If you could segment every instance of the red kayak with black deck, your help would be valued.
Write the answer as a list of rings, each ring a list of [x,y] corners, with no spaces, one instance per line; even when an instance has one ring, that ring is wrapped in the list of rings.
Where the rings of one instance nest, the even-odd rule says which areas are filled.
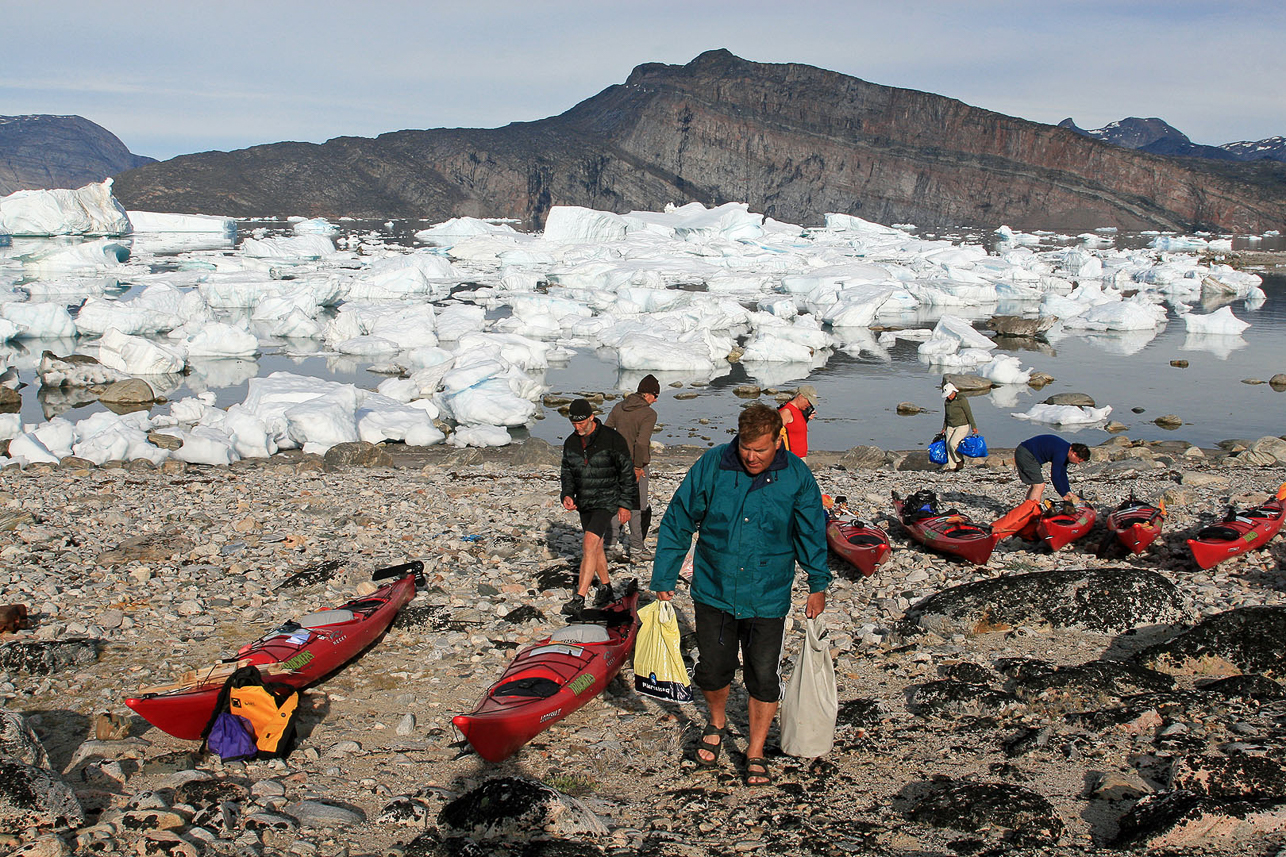
[[[1160,534],[1166,512],[1164,503],[1154,506],[1132,498],[1123,502],[1106,517],[1105,523],[1108,533],[1131,554],[1140,554],[1148,548]]]
[[[554,630],[550,635],[520,651],[472,712],[455,716],[452,721],[480,756],[490,762],[502,762],[534,737],[574,712],[600,693],[621,669],[634,646],[639,626],[636,608],[639,596],[636,582],[631,580],[622,596],[599,610],[585,610],[578,622]]]
[[[989,527],[977,524],[955,510],[938,513],[935,508],[926,508],[915,500],[918,495],[912,495],[904,500],[894,491],[893,505],[899,521],[913,538],[926,546],[943,553],[961,558],[977,565],[985,565],[989,558],[998,540]]]
[[[126,705],[161,730],[181,739],[199,740],[213,713],[218,695],[227,678],[241,666],[255,665],[267,680],[301,688],[317,682],[356,657],[387,629],[402,606],[413,598],[424,565],[417,561],[375,572],[374,579],[397,578],[369,595],[354,599],[331,609],[322,609],[286,623],[240,649],[236,655],[206,669],[190,672],[172,684],[141,689],[138,695],[125,700]]]
[[[1087,534],[1093,527],[1097,520],[1097,513],[1094,507],[1082,501],[1069,508],[1067,503],[1051,506],[1036,522],[1036,534],[1039,540],[1048,546],[1052,551],[1056,551]]]
[[[1224,521],[1203,529],[1193,538],[1187,540],[1194,559],[1200,569],[1208,569],[1225,560],[1264,546],[1280,531],[1286,518],[1286,484],[1282,484],[1274,497],[1253,508],[1239,511],[1230,510]]]
[[[851,515],[838,514],[828,517],[825,533],[829,547],[860,571],[862,575],[868,577],[872,575],[891,549],[887,534],[880,528],[872,523],[863,521]]]

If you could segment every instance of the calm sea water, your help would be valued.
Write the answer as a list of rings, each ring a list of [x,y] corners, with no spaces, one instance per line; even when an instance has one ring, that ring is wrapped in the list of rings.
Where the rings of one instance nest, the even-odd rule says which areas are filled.
[[[1009,447],[1032,435],[1052,430],[1094,445],[1110,436],[1101,428],[1070,429],[1033,423],[1012,417],[1058,392],[1082,392],[1113,409],[1110,418],[1124,423],[1133,439],[1182,439],[1207,447],[1227,438],[1254,438],[1286,432],[1286,393],[1241,382],[1286,373],[1286,275],[1268,275],[1263,287],[1268,299],[1260,308],[1248,311],[1240,300],[1231,304],[1234,314],[1253,325],[1240,337],[1189,338],[1182,321],[1172,314],[1160,333],[1072,334],[1051,344],[1032,343],[1015,352],[1025,367],[1051,374],[1056,381],[1040,390],[1015,385],[970,400],[981,429],[991,446]],[[821,366],[734,364],[727,375],[696,387],[680,376],[664,375],[656,439],[665,443],[718,444],[728,439],[745,400],[732,392],[740,385],[757,384],[768,390],[788,390],[806,381],[818,388],[822,403],[810,426],[810,446],[836,450],[869,443],[891,450],[925,447],[941,425],[940,370],[919,360],[916,343],[900,341],[885,350],[872,337],[869,348],[833,352]],[[281,370],[372,388],[384,378],[368,371],[370,362],[353,358],[289,353],[282,347],[270,347],[259,360],[207,361],[166,392],[173,399],[212,389],[221,407],[244,400],[248,379]],[[543,379],[554,395],[633,390],[640,373],[621,374],[610,351],[581,350],[564,365],[550,367]],[[58,413],[76,421],[101,408],[89,395],[36,393],[35,372],[24,368],[23,420],[36,423]],[[526,428],[510,430],[517,439],[532,435],[556,443],[569,434],[568,422],[551,409]],[[370,224],[388,243],[411,244],[413,232],[424,225],[402,222],[390,229]],[[27,354],[21,365],[31,365],[43,347],[66,354],[75,343],[20,343]],[[1282,238],[1250,242],[1237,238],[1233,249],[1286,249]],[[1159,428],[1152,420],[1164,414],[1176,414],[1186,423],[1175,431]],[[1117,247],[1144,247],[1152,236],[1113,236]],[[928,314],[898,320],[902,326],[931,326],[937,318]],[[912,402],[928,411],[915,416],[896,415],[898,403]],[[242,238],[260,224],[242,224]],[[1171,360],[1188,360],[1187,368],[1171,367]],[[274,233],[285,224],[267,224]],[[1000,313],[1022,309],[1001,306]]]
[[[1253,325],[1241,336],[1193,341],[1187,336],[1184,323],[1172,315],[1164,330],[1141,347],[1138,333],[1073,335],[1052,344],[1016,351],[1024,366],[1050,374],[1056,381],[1037,391],[1025,385],[1004,387],[1001,393],[971,397],[970,402],[982,433],[993,447],[1013,446],[1032,435],[1047,432],[1061,433],[1093,445],[1111,436],[1098,427],[1074,430],[1017,419],[1011,413],[1024,412],[1057,392],[1082,392],[1113,409],[1110,418],[1125,424],[1132,439],[1182,439],[1206,447],[1228,438],[1255,438],[1286,433],[1286,392],[1277,393],[1266,384],[1244,385],[1243,379],[1267,379],[1286,370],[1286,276],[1265,277],[1266,303],[1256,311],[1246,311],[1239,300],[1232,305],[1234,314]],[[810,425],[810,447],[837,450],[869,443],[889,450],[925,447],[941,426],[941,369],[920,362],[915,343],[900,341],[889,350],[886,359],[837,353],[806,379],[817,388],[822,402]],[[734,365],[730,374],[704,387],[691,388],[697,398],[677,401],[667,388],[656,407],[663,427],[655,435],[661,442],[718,443],[725,441],[744,401],[731,392],[738,385],[757,382],[753,367]],[[554,391],[569,392],[618,389],[618,370],[591,354],[580,354],[565,367],[551,370],[546,378]],[[567,435],[567,422],[558,417],[535,423],[530,433],[551,441]],[[1161,429],[1151,421],[1167,413],[1180,416],[1186,424],[1176,430]],[[929,410],[914,416],[897,416],[897,404],[909,401]],[[787,390],[804,381],[784,378],[776,389]],[[1171,367],[1171,360],[1188,360],[1187,368]]]

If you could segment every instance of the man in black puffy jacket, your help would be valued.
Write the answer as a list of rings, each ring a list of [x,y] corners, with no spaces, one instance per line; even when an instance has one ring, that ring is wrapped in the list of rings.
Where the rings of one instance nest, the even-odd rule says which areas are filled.
[[[624,439],[616,430],[602,425],[594,415],[591,404],[586,399],[577,399],[569,406],[569,416],[575,431],[565,440],[561,469],[562,504],[566,510],[579,512],[584,533],[583,550],[576,593],[563,609],[564,615],[577,616],[584,607],[586,595],[595,576],[604,587],[609,583],[608,569],[603,540],[614,514],[624,526],[631,518],[631,509],[637,502],[638,493],[630,451]]]

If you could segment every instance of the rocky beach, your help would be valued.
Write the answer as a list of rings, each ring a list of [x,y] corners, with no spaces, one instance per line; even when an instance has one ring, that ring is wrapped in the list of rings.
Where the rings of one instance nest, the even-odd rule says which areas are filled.
[[[809,457],[820,486],[889,531],[895,550],[873,577],[863,578],[836,556],[827,617],[841,707],[835,748],[816,761],[772,755],[773,786],[743,787],[744,691],[734,682],[731,747],[714,773],[685,761],[705,721],[703,705],[677,707],[636,696],[629,667],[605,692],[498,766],[478,759],[451,726],[450,716],[470,710],[516,651],[557,627],[578,560],[579,526],[558,502],[558,451],[539,440],[488,450],[342,444],[323,457],[294,452],[225,467],[143,462],[95,467],[79,460],[3,470],[0,479],[3,603],[25,605],[30,626],[0,637],[0,838],[18,854],[772,854],[1112,853],[1122,848],[1274,854],[1286,843],[1286,690],[1282,689],[1286,579],[1281,541],[1199,572],[1183,540],[1233,505],[1262,503],[1286,478],[1275,437],[1203,450],[1180,442],[1140,444],[1120,435],[1093,449],[1093,461],[1073,469],[1073,486],[1104,512],[1130,496],[1167,503],[1162,538],[1141,556],[1094,555],[1102,528],[1056,554],[1015,538],[1002,543],[985,567],[957,563],[913,544],[891,518],[890,495],[929,487],[944,503],[990,522],[1022,499],[1008,450],[996,450],[961,473],[940,473],[918,453],[890,453],[867,446]],[[425,562],[426,586],[365,655],[302,694],[299,747],[285,760],[227,763],[152,727],[122,705],[135,690],[209,664],[292,617],[372,591],[371,571],[414,558]],[[702,447],[673,445],[656,451],[652,491],[657,516]],[[651,568],[617,560],[611,573],[646,584]],[[802,642],[802,606],[788,635],[788,659]],[[682,589],[675,598],[686,633],[692,604]]]

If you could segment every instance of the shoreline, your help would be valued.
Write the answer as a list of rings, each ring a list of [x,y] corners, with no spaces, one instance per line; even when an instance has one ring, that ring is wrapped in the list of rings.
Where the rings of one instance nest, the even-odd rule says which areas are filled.
[[[487,449],[430,447],[412,457],[392,448],[353,450],[366,464],[339,464],[295,451],[226,466],[42,466],[6,471],[0,490],[0,552],[5,600],[29,605],[33,628],[0,636],[0,656],[16,643],[53,651],[76,640],[96,640],[94,656],[36,673],[0,657],[0,710],[20,714],[48,753],[48,769],[74,796],[85,817],[71,826],[16,824],[0,843],[14,846],[47,837],[129,851],[167,841],[182,854],[247,847],[266,855],[427,854],[470,839],[482,854],[513,854],[535,839],[558,839],[594,855],[813,853],[821,840],[886,854],[957,853],[960,842],[1001,848],[1014,821],[958,815],[937,823],[908,815],[905,796],[939,781],[995,783],[1038,797],[1063,832],[1045,839],[1046,853],[1105,854],[1135,800],[1173,787],[1157,755],[1174,754],[1175,723],[1185,724],[1186,752],[1215,754],[1232,739],[1278,748],[1277,703],[1229,703],[1184,714],[1200,676],[1177,674],[1174,695],[1140,702],[1126,680],[1075,687],[1076,669],[1118,660],[1167,633],[1138,594],[1121,600],[1127,616],[1115,631],[1033,618],[991,624],[916,626],[913,605],[982,586],[1041,587],[1063,575],[1113,575],[1151,582],[1183,609],[1174,629],[1248,607],[1286,610],[1286,549],[1280,540],[1204,572],[1193,570],[1182,538],[1227,503],[1257,501],[1286,479],[1286,466],[1238,467],[1217,456],[1127,445],[1114,438],[1100,460],[1070,469],[1073,487],[1109,507],[1130,495],[1171,504],[1163,537],[1143,556],[1098,558],[1094,536],[1053,555],[1011,538],[981,567],[951,561],[911,543],[896,524],[887,529],[895,549],[872,577],[863,578],[834,555],[826,615],[842,705],[835,750],[815,762],[783,756],[770,733],[771,789],[742,787],[745,696],[735,680],[728,751],[714,772],[684,761],[705,723],[705,705],[671,706],[635,695],[628,669],[603,693],[498,766],[483,762],[460,741],[449,718],[470,709],[519,648],[556,628],[578,563],[580,527],[557,501],[558,450],[542,442]],[[129,714],[121,699],[136,689],[212,663],[281,622],[369,591],[371,570],[415,558],[425,561],[426,584],[378,644],[301,696],[301,745],[287,760],[221,763]],[[866,470],[858,448],[808,457],[823,492],[847,495],[855,512],[889,520],[889,494],[925,487],[978,521],[997,518],[1024,494],[1002,450],[960,475],[916,468],[921,449]],[[472,827],[448,824],[440,810],[470,800],[479,817],[482,790],[520,782],[559,789],[523,812]],[[658,522],[689,463],[709,447],[672,446],[654,453],[653,500]],[[1071,684],[1028,695],[999,670],[1011,660],[1062,667]],[[647,584],[650,567],[617,560],[611,576]],[[802,583],[789,624],[787,668],[799,647]],[[334,562],[340,567],[299,588],[283,584],[295,574]],[[118,716],[121,732],[102,738],[94,730],[104,712]],[[938,705],[923,701],[949,680],[959,700]],[[675,597],[683,628],[690,631],[691,599],[685,589]],[[1141,709],[1122,727],[1113,706]],[[1015,734],[1044,737],[1013,751]]]

